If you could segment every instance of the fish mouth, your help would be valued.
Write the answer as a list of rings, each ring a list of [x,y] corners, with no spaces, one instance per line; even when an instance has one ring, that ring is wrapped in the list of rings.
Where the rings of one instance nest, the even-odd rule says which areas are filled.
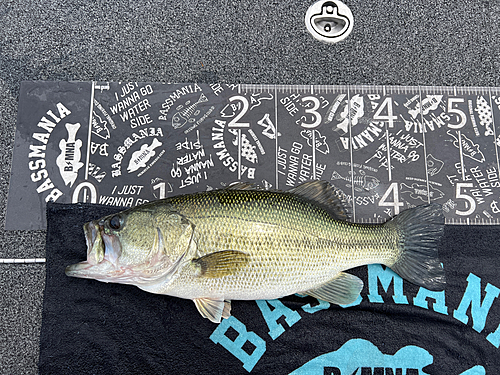
[[[174,264],[168,256],[163,253],[164,245],[164,240],[160,230],[157,227],[157,237],[153,244],[153,251],[149,259],[136,263],[130,263],[124,253],[124,258],[120,259],[122,252],[122,246],[118,236],[107,232],[106,218],[85,223],[83,227],[87,246],[87,260],[66,267],[65,272],[67,276],[80,278],[93,279],[103,282],[111,282],[124,284],[143,285],[151,285],[156,283],[160,280],[168,280],[173,271],[177,270],[182,263],[183,256]]]
[[[65,272],[67,276],[82,278],[95,279],[102,281],[112,281],[124,273],[124,270],[118,267],[118,259],[121,254],[121,248],[119,240],[116,236],[110,235],[104,233],[103,225],[96,221],[91,221],[83,225],[87,248],[87,260],[66,267]]]

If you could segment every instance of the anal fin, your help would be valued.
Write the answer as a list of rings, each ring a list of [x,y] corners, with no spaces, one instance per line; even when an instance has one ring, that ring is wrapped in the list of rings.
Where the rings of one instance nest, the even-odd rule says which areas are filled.
[[[193,300],[200,314],[204,317],[215,323],[220,323],[222,318],[226,319],[230,317],[231,303],[230,301],[223,300],[219,300],[207,298],[199,298]]]
[[[363,281],[357,277],[348,273],[340,272],[331,280],[322,285],[318,288],[311,290],[305,292],[306,294],[321,300],[340,305],[345,305],[353,303],[358,297],[363,287]]]

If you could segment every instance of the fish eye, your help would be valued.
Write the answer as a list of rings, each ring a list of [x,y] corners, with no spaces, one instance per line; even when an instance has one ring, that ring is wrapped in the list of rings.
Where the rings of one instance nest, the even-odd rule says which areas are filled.
[[[122,220],[120,216],[118,215],[114,215],[109,221],[109,227],[114,230],[116,230],[120,229],[122,222]]]

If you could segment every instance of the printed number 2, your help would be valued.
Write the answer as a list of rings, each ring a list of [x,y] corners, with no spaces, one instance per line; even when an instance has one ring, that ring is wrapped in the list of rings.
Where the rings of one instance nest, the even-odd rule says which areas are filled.
[[[384,194],[381,198],[378,204],[383,207],[394,207],[394,214],[397,215],[400,213],[400,209],[404,204],[405,203],[399,201],[399,196],[398,183],[393,181]],[[392,192],[393,198],[393,202],[387,201],[387,199]]]
[[[228,123],[228,127],[250,127],[250,123],[242,123],[244,122],[239,123],[238,121],[245,115],[249,108],[249,103],[247,98],[246,97],[237,95],[230,98],[229,99],[230,103],[236,100],[240,101],[242,103],[242,107],[241,112],[240,112]]]
[[[456,214],[459,215],[463,216],[467,216],[471,214],[475,211],[476,207],[476,203],[474,199],[474,198],[469,195],[462,193],[461,188],[471,188],[473,187],[473,183],[457,183],[456,186],[456,199],[465,199],[468,203],[469,201],[469,209],[465,211],[455,210]]]

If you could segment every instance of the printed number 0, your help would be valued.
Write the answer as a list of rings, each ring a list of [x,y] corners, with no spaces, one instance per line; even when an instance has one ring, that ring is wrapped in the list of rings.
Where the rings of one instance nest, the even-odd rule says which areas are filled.
[[[80,193],[83,189],[83,193],[82,202],[88,202],[88,198],[90,198],[90,203],[97,203],[97,190],[95,186],[91,183],[87,181],[81,183],[76,186],[72,196],[72,203],[78,203],[80,198]]]
[[[461,188],[471,188],[473,187],[473,183],[457,183],[456,186],[456,199],[465,199],[468,203],[469,201],[469,206],[470,206],[468,210],[464,211],[457,210],[455,211],[457,215],[466,216],[470,215],[471,214],[475,211],[476,207],[476,203],[473,197],[469,196],[471,195],[464,194],[461,192]]]
[[[239,120],[245,115],[249,108],[249,103],[247,98],[246,97],[237,95],[230,98],[229,99],[230,102],[237,100],[241,102],[243,106],[240,112],[228,123],[228,127],[250,127],[250,123],[239,123],[238,120]]]
[[[317,112],[321,104],[318,98],[311,96],[301,98],[302,102],[310,101],[314,103],[312,108],[307,108],[305,109],[305,113],[311,114],[314,116],[315,120],[313,123],[309,124],[302,122],[300,126],[307,129],[312,129],[317,127],[321,123],[322,119],[321,114]]]
[[[400,209],[404,204],[405,203],[399,201],[399,196],[398,183],[393,181],[384,194],[381,198],[379,202],[379,206],[388,207],[394,207],[394,214],[397,215],[400,213]],[[392,192],[393,196],[393,201],[388,203],[387,199]]]

